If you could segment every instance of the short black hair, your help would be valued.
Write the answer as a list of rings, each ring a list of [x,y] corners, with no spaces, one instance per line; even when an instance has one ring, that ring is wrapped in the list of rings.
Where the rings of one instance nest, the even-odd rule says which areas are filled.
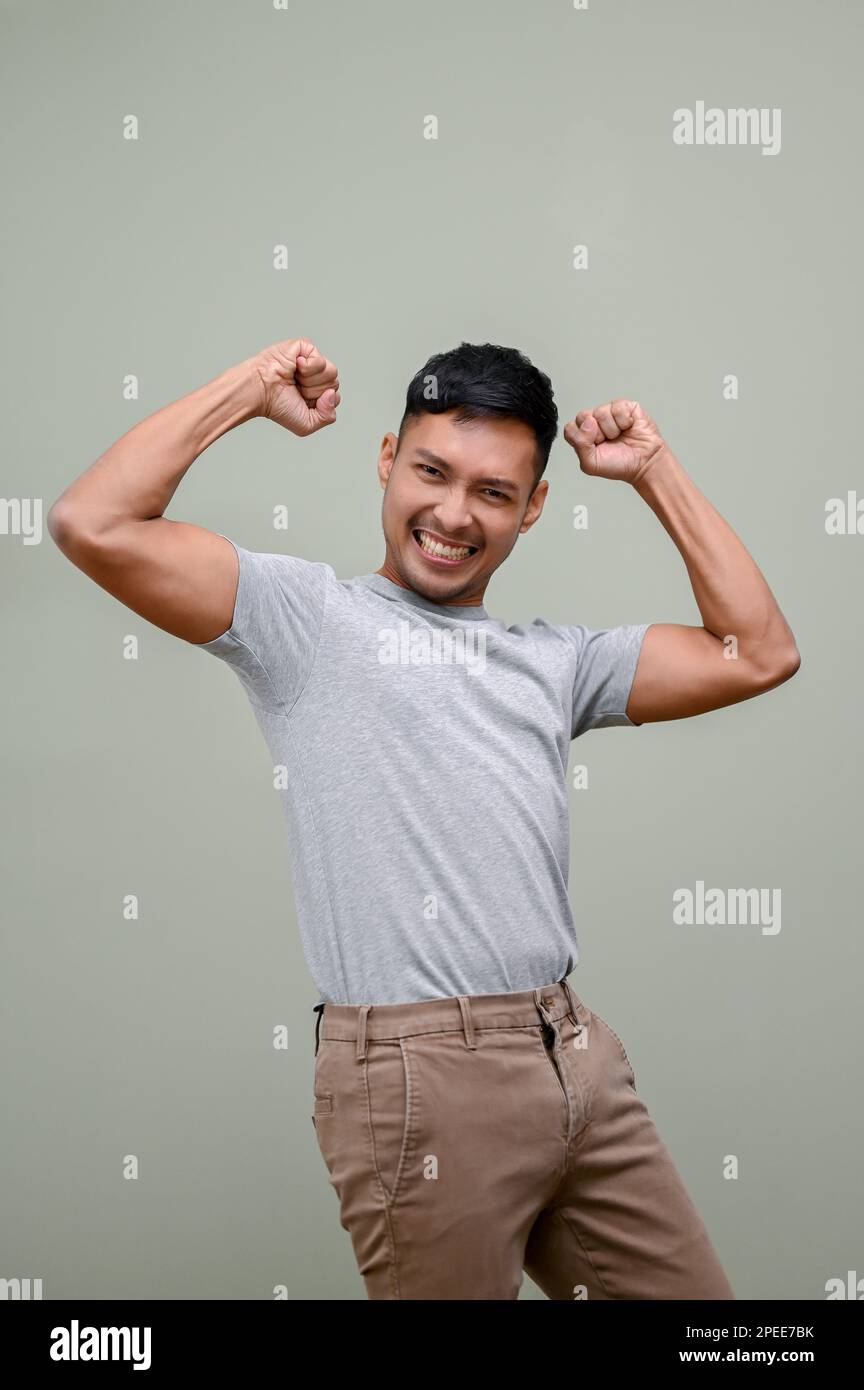
[[[549,377],[541,371],[519,350],[490,343],[476,344],[462,342],[458,347],[433,355],[411,380],[407,392],[405,409],[400,423],[397,450],[407,421],[424,413],[439,414],[455,410],[455,420],[462,422],[484,417],[508,417],[523,420],[534,432],[537,443],[534,488],[545,470],[558,427],[558,414]]]

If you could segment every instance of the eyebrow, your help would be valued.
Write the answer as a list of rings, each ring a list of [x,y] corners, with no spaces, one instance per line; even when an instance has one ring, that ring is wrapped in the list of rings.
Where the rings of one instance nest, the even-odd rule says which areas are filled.
[[[430,450],[418,445],[414,450],[415,455],[441,468],[447,472],[452,472],[452,467],[447,461]],[[518,492],[518,485],[509,479],[495,476],[490,476],[476,480],[480,486],[490,486],[515,492]]]

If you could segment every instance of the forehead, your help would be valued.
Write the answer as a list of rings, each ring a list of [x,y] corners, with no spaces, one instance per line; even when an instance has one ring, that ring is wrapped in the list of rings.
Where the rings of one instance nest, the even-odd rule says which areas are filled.
[[[424,413],[417,419],[407,422],[402,447],[409,458],[428,463],[468,480],[497,476],[518,485],[533,485],[537,444],[533,429],[519,419],[486,417],[457,423],[451,411],[437,415]]]

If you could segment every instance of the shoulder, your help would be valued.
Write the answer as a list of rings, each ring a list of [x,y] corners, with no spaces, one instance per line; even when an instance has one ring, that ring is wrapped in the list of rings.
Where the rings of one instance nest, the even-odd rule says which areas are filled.
[[[314,577],[322,581],[335,581],[336,577],[332,566],[325,562],[309,560],[297,555],[280,552],[261,551],[249,549],[227,537],[237,553],[241,566],[256,576],[273,579],[296,577]]]

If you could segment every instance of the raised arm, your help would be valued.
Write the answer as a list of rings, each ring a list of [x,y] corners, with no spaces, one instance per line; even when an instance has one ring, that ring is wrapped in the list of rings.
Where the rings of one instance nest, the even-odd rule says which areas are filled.
[[[237,554],[229,541],[205,528],[164,518],[163,514],[186,471],[210,444],[233,427],[258,416],[272,420],[302,437],[335,421],[339,395],[338,372],[309,339],[279,342],[226,371],[198,389],[155,412],[128,431],[62,493],[48,512],[47,527],[58,548],[84,573],[134,611],[162,629],[191,642],[210,642],[231,624],[238,582]]]
[[[667,445],[657,427],[637,401],[619,399],[577,414],[563,433],[578,455],[585,474],[627,481],[650,506],[682,554],[704,626],[653,623],[645,633],[626,712],[634,724],[692,716],[748,699],[788,680],[801,665],[795,639],[760,570],[730,526],[695,485]]]

